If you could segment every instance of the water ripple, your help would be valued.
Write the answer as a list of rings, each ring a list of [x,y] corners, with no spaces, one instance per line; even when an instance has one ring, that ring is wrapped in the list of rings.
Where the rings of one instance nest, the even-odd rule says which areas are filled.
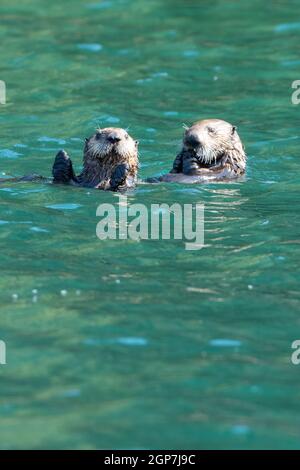
[[[103,48],[104,47],[100,44],[95,43],[93,44],[79,44],[77,45],[78,49],[85,51],[96,52],[100,52]]]
[[[224,338],[226,339],[214,339],[209,342],[210,345],[216,347],[239,347],[242,345],[241,341],[237,340],[229,339]]]
[[[46,205],[45,207],[50,209],[59,210],[74,210],[79,208],[83,206],[81,204],[69,203],[64,203],[62,204],[58,204]]]

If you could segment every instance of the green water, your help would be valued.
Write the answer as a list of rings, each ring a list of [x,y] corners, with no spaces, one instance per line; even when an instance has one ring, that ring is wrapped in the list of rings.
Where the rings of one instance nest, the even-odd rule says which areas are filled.
[[[197,186],[177,185],[141,185],[129,197],[130,203],[205,203],[205,247],[199,251],[186,251],[182,241],[99,241],[96,236],[96,207],[102,202],[118,202],[116,194],[40,184],[3,184],[0,189],[1,276],[0,281],[0,338],[7,343],[7,365],[0,367],[0,447],[5,449],[58,448],[85,449],[108,448],[300,448],[300,366],[291,365],[291,342],[300,337],[299,294],[299,107],[291,104],[291,82],[300,78],[298,1],[267,2],[257,1],[102,0],[69,1],[11,0],[0,6],[1,78],[7,84],[7,105],[0,105],[0,172],[19,176],[33,171],[49,176],[53,157],[61,146],[70,152],[79,172],[84,138],[92,133],[96,125],[129,127],[129,132],[140,141],[141,178],[161,174],[169,169],[180,143],[183,123],[190,124],[199,118],[218,117],[237,125],[249,156],[246,182]]]

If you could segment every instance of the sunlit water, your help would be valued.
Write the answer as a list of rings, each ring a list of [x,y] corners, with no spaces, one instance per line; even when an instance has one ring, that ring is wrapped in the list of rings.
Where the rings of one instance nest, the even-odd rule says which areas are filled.
[[[249,155],[247,177],[245,182],[196,186],[159,184],[139,186],[129,197],[130,203],[205,203],[205,247],[198,251],[186,251],[182,241],[99,241],[96,236],[96,208],[100,202],[117,202],[117,194],[41,184],[0,185],[1,289],[0,337],[7,345],[7,366],[0,366],[0,448],[300,448],[300,366],[291,365],[291,342],[300,337],[299,294],[299,107],[291,105],[292,81],[300,78],[298,2],[224,1],[134,0],[50,2],[12,0],[1,6],[1,78],[7,84],[7,104],[1,107],[0,173],[19,175],[35,172],[49,176],[52,160],[59,147],[68,150],[80,171],[83,141],[97,125],[128,127],[131,134],[140,141],[141,178],[168,171],[182,138],[182,126],[204,117],[219,117],[237,125]]]

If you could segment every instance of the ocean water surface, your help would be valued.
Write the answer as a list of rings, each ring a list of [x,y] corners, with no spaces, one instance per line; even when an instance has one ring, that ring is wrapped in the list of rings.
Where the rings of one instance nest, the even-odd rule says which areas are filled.
[[[205,248],[188,252],[181,240],[99,240],[96,236],[96,209],[100,203],[118,203],[118,195],[109,192],[53,186],[45,183],[0,184],[1,275],[0,280],[0,338],[7,346],[7,364],[0,367],[0,449],[197,448],[300,448],[300,368],[291,363],[291,342],[300,338],[299,249],[299,183],[300,107],[291,104],[292,82],[300,78],[298,4],[297,0],[283,2],[187,0],[71,0],[70,5],[57,0],[45,3],[40,0],[9,1],[0,6],[1,74],[7,86],[7,104],[0,106],[0,171],[3,177],[34,172],[49,176],[55,153],[63,146],[71,155],[80,172],[84,137],[92,134],[96,126],[121,126],[140,141],[141,178],[158,175],[169,170],[182,138],[182,126],[207,117],[217,117],[235,123],[248,153],[248,169],[245,181],[192,186],[175,184],[141,185],[127,196],[130,203],[201,203],[205,205]]]

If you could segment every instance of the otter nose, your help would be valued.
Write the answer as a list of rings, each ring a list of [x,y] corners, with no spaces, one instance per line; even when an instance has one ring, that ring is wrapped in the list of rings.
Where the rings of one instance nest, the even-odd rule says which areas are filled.
[[[121,141],[121,137],[120,137],[115,134],[110,134],[108,137],[109,142],[113,143],[113,144],[117,143]]]
[[[198,137],[193,134],[189,134],[191,135],[187,135],[185,141],[188,146],[192,148],[195,148],[199,146],[200,145],[200,141],[199,141]]]

